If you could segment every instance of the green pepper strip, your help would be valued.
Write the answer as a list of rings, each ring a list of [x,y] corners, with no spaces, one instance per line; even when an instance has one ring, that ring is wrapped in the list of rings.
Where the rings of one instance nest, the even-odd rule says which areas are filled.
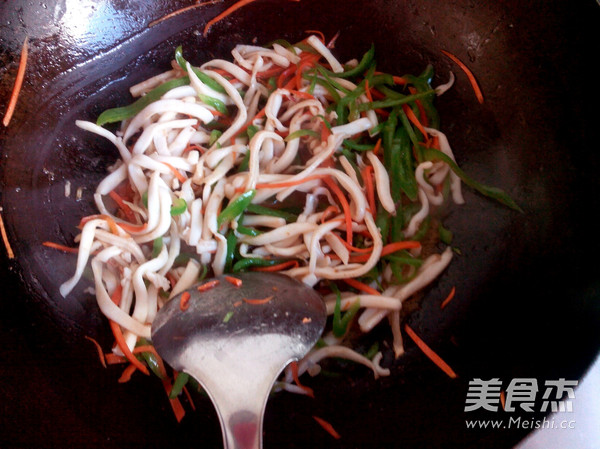
[[[237,243],[237,238],[233,230],[230,230],[227,235],[226,240],[227,246],[225,262],[225,272],[230,272],[232,269],[235,256],[235,252]]]
[[[376,145],[372,144],[360,144],[353,140],[349,139],[345,139],[344,141],[343,139],[342,145],[352,150],[357,151],[363,152],[366,151],[372,151]]]
[[[339,338],[344,336],[347,331],[348,325],[360,308],[360,300],[355,301],[347,312],[342,317],[341,312],[341,293],[338,287],[334,283],[330,283],[331,288],[336,294],[336,302],[334,310],[332,326],[333,335]]]
[[[338,73],[327,71],[328,75],[342,78],[348,78],[360,75],[368,69],[372,62],[374,58],[375,49],[373,43],[370,48],[363,56],[361,60],[357,66],[344,72]]]
[[[99,127],[109,123],[121,122],[134,116],[147,106],[152,103],[158,100],[167,92],[174,88],[190,84],[189,83],[189,77],[185,76],[185,77],[174,79],[166,82],[153,89],[130,105],[106,110],[100,114],[96,122]]]
[[[173,216],[177,216],[183,214],[187,209],[187,202],[182,198],[176,198],[173,202],[173,203],[170,209],[170,215]]]
[[[213,145],[219,139],[223,132],[217,129],[213,129],[210,134],[209,139],[209,147]]]
[[[288,222],[295,222],[297,219],[297,215],[287,212],[255,204],[249,204],[246,211],[259,215],[263,215],[275,217],[284,218]]]
[[[288,261],[285,259],[272,259],[250,258],[243,258],[234,264],[233,268],[233,272],[239,272],[252,267],[263,267],[275,265]]]
[[[317,138],[320,138],[320,133],[317,132],[309,129],[300,129],[291,133],[283,139],[287,142],[305,136],[309,136]]]
[[[222,93],[226,93],[225,88],[216,81],[195,67],[191,66],[193,71],[200,80],[210,88],[218,92]],[[182,46],[176,47],[175,55],[175,59],[179,66],[187,73],[187,60],[183,57],[182,50]]]
[[[242,234],[250,236],[256,236],[262,234],[262,232],[256,229],[240,225],[238,225],[237,230],[240,234]]]
[[[440,160],[446,163],[465,184],[477,191],[483,195],[496,200],[502,204],[516,211],[523,212],[520,206],[505,192],[501,189],[485,185],[480,183],[469,176],[458,166],[454,160],[441,151],[431,148],[422,147],[423,154],[426,160]]]
[[[170,392],[169,397],[171,399],[176,399],[182,391],[184,386],[186,385],[189,379],[189,375],[184,372],[178,372],[177,376]]]
[[[154,258],[158,257],[163,245],[163,240],[162,235],[161,237],[157,237],[153,242],[153,248],[152,250],[151,257]]]
[[[223,223],[231,221],[244,212],[256,194],[256,190],[250,190],[245,192],[240,195],[233,201],[229,203],[225,209],[221,211],[221,212],[217,218],[217,224],[219,229]]]
[[[440,223],[438,226],[438,232],[440,239],[441,242],[447,245],[450,245],[452,241],[453,237],[453,232],[450,230],[446,228]]]
[[[137,354],[138,358],[143,359],[154,374],[161,379],[164,379],[160,369],[160,365],[157,358],[153,353],[149,352],[141,352],[143,353]],[[142,346],[151,344],[145,339],[141,337],[137,342],[136,346]]]
[[[403,96],[402,98],[391,98],[383,100],[363,103],[357,105],[357,110],[361,112],[373,109],[387,108],[391,107],[398,106],[412,102],[416,100],[427,98],[436,92],[433,89],[428,91],[415,94]]]

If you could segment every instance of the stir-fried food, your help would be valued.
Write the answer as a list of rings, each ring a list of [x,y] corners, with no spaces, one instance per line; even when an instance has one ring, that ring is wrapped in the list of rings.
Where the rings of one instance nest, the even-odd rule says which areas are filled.
[[[109,139],[121,155],[93,195],[99,214],[82,219],[75,275],[59,288],[67,296],[78,283],[90,261],[98,305],[109,320],[118,344],[113,353],[130,361],[135,370],[147,371],[147,364],[136,347],[149,347],[150,328],[158,310],[170,299],[206,277],[230,272],[229,282],[236,283],[236,271],[278,271],[313,286],[323,294],[331,320],[319,345],[283,375],[278,387],[302,393],[307,391],[296,379],[304,373],[317,374],[320,361],[328,357],[345,358],[368,366],[376,376],[389,375],[389,369],[380,365],[381,352],[361,353],[351,346],[350,327],[366,334],[383,321],[389,323],[395,356],[402,355],[401,304],[435,280],[451,262],[450,232],[436,222],[437,243],[423,244],[434,225],[432,212],[447,202],[464,203],[461,182],[514,208],[518,208],[502,191],[482,185],[467,177],[458,166],[447,138],[441,131],[433,100],[451,86],[452,82],[432,88],[432,67],[418,75],[395,76],[378,70],[373,47],[358,60],[341,63],[321,37],[313,35],[295,45],[279,40],[267,46],[237,45],[232,51],[233,61],[214,59],[194,68],[177,48],[171,69],[131,88],[132,95],[139,98],[130,105],[105,111],[96,122],[78,121],[78,127]],[[115,133],[102,125],[121,123]]]

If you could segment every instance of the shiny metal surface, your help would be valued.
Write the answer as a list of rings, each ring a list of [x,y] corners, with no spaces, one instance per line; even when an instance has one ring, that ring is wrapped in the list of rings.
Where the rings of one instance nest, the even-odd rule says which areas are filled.
[[[171,299],[158,313],[152,327],[152,341],[159,354],[176,370],[190,374],[203,386],[216,408],[221,425],[225,449],[262,449],[262,429],[264,410],[273,385],[282,370],[292,361],[302,358],[314,345],[323,332],[326,320],[326,309],[323,301],[314,289],[284,275],[271,273],[239,273],[234,276],[243,282],[239,287],[227,281],[225,275],[205,281],[202,285],[208,285],[217,280],[219,284],[205,291],[200,291],[194,286]],[[189,300],[182,310],[181,295],[189,295]]]

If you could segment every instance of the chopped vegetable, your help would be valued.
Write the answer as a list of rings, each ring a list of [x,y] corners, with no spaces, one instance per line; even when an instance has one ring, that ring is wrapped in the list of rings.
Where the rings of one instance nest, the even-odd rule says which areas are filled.
[[[22,48],[16,78],[3,120],[3,126],[8,127],[15,109],[22,86],[25,74],[28,56],[28,37],[25,37]]]

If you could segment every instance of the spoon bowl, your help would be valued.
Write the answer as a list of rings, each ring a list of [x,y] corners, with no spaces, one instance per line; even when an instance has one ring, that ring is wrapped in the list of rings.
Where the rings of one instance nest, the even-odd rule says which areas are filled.
[[[323,300],[315,290],[285,275],[274,273],[240,273],[233,276],[219,276],[205,281],[173,297],[159,312],[152,326],[152,341],[157,351],[174,369],[189,374],[203,386],[215,406],[220,420],[225,449],[257,449],[262,447],[262,422],[267,399],[274,383],[281,372],[290,362],[302,358],[314,345],[322,333],[326,320],[326,310]]]

